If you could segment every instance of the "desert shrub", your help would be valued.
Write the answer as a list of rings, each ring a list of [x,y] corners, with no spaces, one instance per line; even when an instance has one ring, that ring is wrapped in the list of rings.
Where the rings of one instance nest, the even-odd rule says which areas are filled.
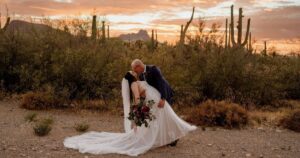
[[[51,130],[52,129],[50,125],[48,124],[36,124],[38,125],[34,126],[34,131],[36,135],[40,136],[44,136],[48,134]]]
[[[6,92],[19,93],[34,92],[28,94],[24,101],[24,107],[30,109],[50,107],[59,107],[65,103],[60,103],[60,99],[67,100],[102,100],[107,104],[120,104],[120,82],[123,76],[130,68],[131,61],[135,58],[140,58],[147,64],[154,64],[160,68],[164,76],[170,83],[175,91],[175,98],[178,104],[197,104],[206,99],[221,100],[225,99],[240,104],[255,104],[259,106],[269,105],[276,100],[287,99],[300,99],[300,55],[263,55],[251,52],[243,48],[231,48],[225,49],[222,44],[223,37],[217,36],[220,26],[213,24],[208,34],[203,32],[205,25],[203,21],[199,23],[199,31],[196,36],[189,36],[186,43],[182,46],[160,43],[155,50],[148,49],[149,42],[142,42],[140,47],[128,42],[124,42],[117,38],[111,38],[104,43],[99,40],[94,41],[85,35],[89,32],[89,21],[74,20],[67,26],[75,32],[64,31],[49,28],[43,31],[35,30],[23,33],[17,30],[13,30],[9,32],[1,32],[0,45],[0,89]],[[43,87],[51,87],[51,94],[44,94]],[[49,19],[47,25],[52,25]],[[117,100],[119,100],[113,103],[109,100]]]
[[[288,129],[298,132],[300,132],[300,110],[296,110],[292,112],[291,112],[280,121],[280,125]]]
[[[40,121],[32,128],[34,129],[34,133],[38,136],[44,136],[48,134],[52,129],[51,125],[53,122],[53,120],[51,119],[44,119]]]
[[[84,132],[88,130],[89,126],[88,124],[84,123],[79,123],[74,125],[74,129],[79,132]]]
[[[25,117],[25,121],[32,122],[37,120],[37,113],[28,113]]]
[[[280,109],[292,109],[296,108],[293,106],[295,106],[291,101],[285,100],[275,100],[277,101],[273,101],[268,105],[264,105],[263,107],[259,108],[264,111],[278,111]]]
[[[219,126],[227,128],[240,128],[244,126],[248,123],[248,115],[246,110],[239,105],[238,104],[230,103],[223,101],[213,101],[209,100],[194,108],[195,109],[188,115],[187,119],[188,121],[197,125],[204,126]]]
[[[24,95],[22,99],[21,106],[21,107],[26,109],[33,110],[38,110],[54,108],[59,108],[66,107],[67,105],[67,104],[63,99],[59,98],[55,95],[53,93],[45,92],[29,92],[25,94]]]

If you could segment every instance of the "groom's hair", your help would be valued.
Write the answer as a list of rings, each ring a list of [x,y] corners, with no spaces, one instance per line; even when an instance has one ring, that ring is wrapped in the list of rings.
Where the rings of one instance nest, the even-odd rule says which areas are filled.
[[[141,66],[145,64],[139,59],[134,59],[131,64],[131,67],[135,67],[139,65]]]

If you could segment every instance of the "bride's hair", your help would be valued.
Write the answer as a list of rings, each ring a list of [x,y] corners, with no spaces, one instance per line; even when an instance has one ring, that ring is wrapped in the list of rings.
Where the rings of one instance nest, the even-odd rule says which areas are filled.
[[[131,85],[132,83],[137,81],[136,77],[135,77],[129,72],[127,72],[124,77],[124,78],[128,80],[129,87],[131,87]],[[133,99],[133,95],[131,89],[132,88],[129,88],[130,90],[130,99]]]

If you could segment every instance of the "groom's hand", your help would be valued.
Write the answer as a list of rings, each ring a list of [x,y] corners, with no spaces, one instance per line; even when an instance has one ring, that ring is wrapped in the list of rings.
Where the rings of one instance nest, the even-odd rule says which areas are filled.
[[[158,106],[159,108],[163,108],[165,103],[165,100],[163,99],[162,98],[159,102]]]

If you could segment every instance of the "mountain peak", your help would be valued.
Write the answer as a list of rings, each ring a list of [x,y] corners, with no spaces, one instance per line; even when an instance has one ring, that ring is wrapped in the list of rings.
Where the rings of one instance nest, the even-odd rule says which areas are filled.
[[[139,40],[146,41],[150,40],[150,36],[148,34],[146,30],[140,30],[136,33],[122,34],[118,37],[121,39],[125,41],[135,41]]]

